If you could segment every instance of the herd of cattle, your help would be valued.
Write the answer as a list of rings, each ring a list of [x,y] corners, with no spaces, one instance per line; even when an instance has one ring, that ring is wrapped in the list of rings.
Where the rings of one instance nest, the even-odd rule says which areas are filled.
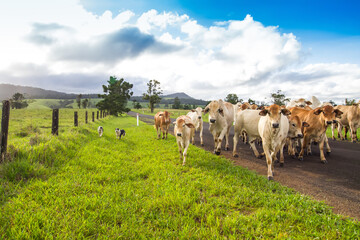
[[[203,109],[199,107],[192,110],[186,115],[179,116],[174,123],[174,133],[177,142],[181,160],[182,158],[185,165],[187,152],[190,141],[194,144],[194,140],[195,130],[199,131],[201,144],[203,146],[203,114],[209,113],[209,129],[213,136],[214,140],[214,153],[218,155],[221,153],[221,148],[222,142],[225,136],[225,149],[229,151],[229,131],[234,124],[233,152],[233,156],[237,158],[237,144],[240,137],[245,141],[249,143],[256,157],[261,157],[265,155],[268,168],[268,179],[273,180],[274,164],[277,159],[277,153],[280,152],[280,166],[284,165],[283,148],[287,144],[289,155],[294,157],[297,153],[299,160],[303,160],[305,150],[310,156],[312,142],[319,144],[321,163],[327,163],[323,149],[325,144],[328,155],[331,151],[326,134],[327,127],[331,124],[332,128],[333,139],[335,139],[334,132],[334,128],[338,127],[338,136],[342,139],[346,139],[347,130],[350,129],[353,142],[357,141],[356,133],[360,123],[360,102],[351,106],[347,106],[339,105],[334,107],[329,103],[322,103],[313,96],[312,101],[307,101],[302,98],[290,101],[286,106],[281,106],[274,104],[270,106],[260,107],[246,103],[238,103],[234,105],[221,99],[212,101]],[[166,111],[156,113],[155,117],[155,126],[159,140],[162,132],[166,139],[170,123],[170,113]],[[254,142],[261,141],[262,147],[264,152],[260,155]],[[345,130],[344,136],[340,136],[343,127]],[[299,145],[301,150],[298,154],[296,145]]]

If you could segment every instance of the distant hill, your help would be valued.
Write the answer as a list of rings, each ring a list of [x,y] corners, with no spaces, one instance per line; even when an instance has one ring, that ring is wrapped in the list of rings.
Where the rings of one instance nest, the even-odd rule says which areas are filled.
[[[181,93],[176,93],[165,95],[164,95],[161,97],[165,99],[168,98],[173,99],[177,97],[180,99],[195,99],[191,97],[190,96],[183,92],[179,92]]]
[[[196,105],[205,106],[208,102],[208,101],[197,99],[191,97],[185,93],[183,92],[179,92],[181,93],[175,93],[161,96],[161,100],[160,104],[166,104],[170,105],[174,104],[174,100],[177,96],[179,99],[181,104],[185,104]],[[134,101],[135,100],[139,102],[148,102],[147,100],[143,100],[142,97],[143,96],[134,96],[130,98],[130,101]]]
[[[24,94],[25,98],[30,99],[75,99],[77,95],[78,94],[71,94],[60,92],[49,90],[44,90],[46,89],[32,87],[15,85],[7,84],[0,84],[0,100],[3,100],[10,99],[15,93],[19,93]],[[99,96],[96,94],[85,94],[84,93],[83,98],[96,98]]]
[[[77,94],[71,94],[49,90],[47,90],[40,88],[26,86],[22,86],[9,84],[0,84],[0,101],[10,99],[16,92],[20,93],[24,95],[26,99],[76,99]],[[174,100],[177,96],[180,100],[181,104],[199,105],[203,106],[207,104],[207,101],[202,100],[191,97],[183,92],[179,92],[181,93],[176,93],[164,95],[161,96],[162,100],[161,100],[160,104],[168,104],[170,105],[174,103]],[[93,99],[98,98],[98,94],[83,94],[81,98],[89,98]],[[139,102],[148,102],[142,99],[142,96],[134,96],[130,98],[130,102],[131,101],[135,100]]]

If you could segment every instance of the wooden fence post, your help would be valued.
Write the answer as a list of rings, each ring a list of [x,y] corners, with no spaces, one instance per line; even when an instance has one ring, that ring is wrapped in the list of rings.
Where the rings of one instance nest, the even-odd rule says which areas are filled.
[[[99,117],[99,111],[97,111],[97,116],[96,118],[98,121]]]
[[[1,145],[1,158],[2,162],[5,158],[5,155],[7,151],[8,130],[9,125],[10,111],[10,103],[8,100],[4,100],[6,101],[3,101],[2,113],[1,128],[1,139],[0,137]]]
[[[74,113],[74,124],[76,128],[78,125],[78,113],[76,110]]]
[[[95,114],[96,113],[92,112],[92,122],[96,121],[95,120]]]
[[[52,120],[52,134],[54,135],[58,135],[59,119],[59,109],[53,109]]]
[[[88,112],[86,110],[85,115],[85,122],[87,125],[88,121]]]

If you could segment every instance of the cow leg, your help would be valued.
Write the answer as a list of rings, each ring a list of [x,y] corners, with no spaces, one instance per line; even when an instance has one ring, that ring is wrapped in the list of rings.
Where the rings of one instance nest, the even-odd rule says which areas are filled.
[[[331,125],[332,133],[332,139],[335,140],[336,140],[335,137],[334,130],[336,126],[336,123],[332,123]]]
[[[323,149],[324,147],[325,139],[324,137],[320,140],[319,145],[320,158],[322,163],[327,163],[327,161],[324,155]]]
[[[218,143],[216,149],[216,154],[219,155],[221,151],[221,147],[222,141],[227,132],[227,128],[223,128],[218,138]],[[228,136],[227,134],[226,142],[228,145]]]
[[[156,126],[156,129],[158,137],[157,139],[160,139],[161,134],[161,130],[159,126]]]
[[[230,124],[230,127],[227,128],[227,131],[225,135],[226,141],[225,150],[228,151],[229,149],[229,134],[231,126]]]
[[[233,157],[238,157],[237,150],[237,145],[239,137],[239,133],[237,132],[234,133],[233,142]]]
[[[268,169],[267,176],[268,174],[268,180],[273,180],[272,163],[272,157],[270,153],[269,149],[266,142],[263,142],[263,148],[266,158]],[[251,145],[251,142],[250,143]]]
[[[185,146],[183,154],[183,164],[182,165],[184,166],[186,162],[187,151],[189,146],[189,142],[188,142],[184,144],[186,145]]]
[[[340,140],[344,140],[344,137],[342,133],[343,126],[338,122],[337,128],[338,130],[338,137]]]
[[[324,140],[326,147],[327,151],[326,154],[329,155],[330,155],[331,151],[331,149],[329,145],[327,136],[324,134]]]
[[[295,145],[294,140],[290,139],[289,138],[288,147],[288,154],[293,158],[295,158],[295,148],[294,150]]]
[[[311,142],[313,141],[309,141],[308,145],[307,146],[307,155],[311,155],[310,156],[312,155],[311,146]],[[318,143],[314,142],[314,146],[315,145]]]
[[[256,147],[255,143],[255,139],[251,140],[249,140],[249,143],[254,153],[257,158],[260,158],[264,155],[260,155]]]
[[[201,146],[204,146],[203,139],[203,127],[201,124],[200,129],[200,140]]]
[[[165,135],[166,129],[162,126],[161,128],[163,136],[162,139],[165,139]]]
[[[284,165],[284,158],[283,151],[285,144],[286,140],[286,138],[280,146],[280,167],[283,167]],[[275,155],[276,157],[276,154]]]
[[[182,151],[181,145],[179,141],[177,141],[178,147],[178,151],[180,155],[180,159],[182,159],[183,156]]]
[[[344,140],[347,140],[348,126],[344,126]]]
[[[356,143],[357,141],[357,125],[351,122],[349,125],[350,125],[351,136],[352,138],[353,143]]]
[[[298,159],[301,161],[303,161],[303,158],[305,150],[310,142],[309,136],[307,135],[305,135],[302,141],[301,147],[301,151],[300,151]]]
[[[216,153],[217,142],[218,142],[217,134],[213,134],[214,140],[214,153]]]
[[[166,131],[165,139],[167,139],[169,127],[169,125],[168,125],[165,127]]]
[[[337,135],[340,140],[342,140],[341,131],[342,131],[342,127],[340,123],[338,121],[337,126]]]

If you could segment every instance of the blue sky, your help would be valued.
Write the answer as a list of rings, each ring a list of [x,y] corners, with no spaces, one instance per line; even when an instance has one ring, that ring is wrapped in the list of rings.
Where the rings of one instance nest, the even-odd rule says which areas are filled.
[[[210,26],[215,22],[233,20],[241,20],[248,14],[266,26],[279,26],[280,31],[294,33],[302,42],[304,49],[311,49],[313,53],[310,57],[310,61],[315,60],[329,62],[336,61],[340,59],[349,62],[355,62],[360,64],[360,18],[360,2],[355,0],[351,1],[329,0],[330,1],[318,0],[277,0],[273,1],[261,0],[237,0],[239,1],[229,0],[218,1],[210,0],[185,0],[177,1],[173,0],[131,1],[123,1],[105,0],[101,1],[91,0],[81,0],[81,2],[86,9],[97,14],[101,14],[108,9],[115,14],[120,10],[131,10],[139,14],[155,8],[158,12],[167,11],[172,11],[181,14],[186,14],[200,23],[205,26]]]
[[[10,83],[72,93],[100,93],[110,75],[121,77],[134,84],[134,95],[141,95],[146,89],[146,83],[151,79],[158,79],[165,93],[184,92],[194,97],[208,100],[222,98],[231,93],[235,93],[241,98],[269,102],[270,93],[281,90],[290,98],[309,98],[314,95],[323,101],[331,100],[342,103],[346,97],[360,99],[360,3],[356,1],[208,1],[166,1],[154,0],[150,1],[40,0],[25,1],[17,0],[5,2],[0,0],[1,31],[0,58],[0,83]]]

